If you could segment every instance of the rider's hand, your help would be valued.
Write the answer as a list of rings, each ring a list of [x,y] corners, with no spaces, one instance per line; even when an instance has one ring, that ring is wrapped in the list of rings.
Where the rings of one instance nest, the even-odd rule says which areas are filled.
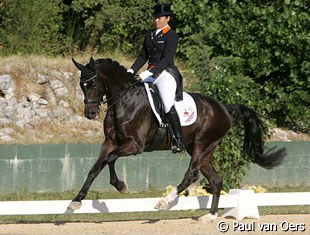
[[[152,76],[154,74],[148,70],[145,71],[141,72],[139,75],[139,77],[142,79],[140,80],[144,80]]]
[[[130,68],[130,69],[127,70],[127,73],[129,73],[133,75],[134,74],[134,70]]]

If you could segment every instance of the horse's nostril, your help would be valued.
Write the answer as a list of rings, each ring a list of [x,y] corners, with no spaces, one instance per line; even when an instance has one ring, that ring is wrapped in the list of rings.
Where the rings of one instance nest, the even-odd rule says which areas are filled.
[[[97,112],[93,111],[91,112],[89,112],[87,116],[89,119],[93,119],[96,118],[97,114]]]

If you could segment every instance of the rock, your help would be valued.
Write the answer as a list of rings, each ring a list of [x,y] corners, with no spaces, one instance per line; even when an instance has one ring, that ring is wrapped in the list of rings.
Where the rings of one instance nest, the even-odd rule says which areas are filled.
[[[57,101],[57,99],[53,92],[51,88],[48,88],[46,91],[46,96],[49,102],[50,103],[52,104],[50,105],[55,105]]]
[[[63,100],[60,100],[59,102],[59,106],[61,106],[65,108],[66,108],[70,107],[69,103]]]
[[[63,72],[63,76],[66,80],[71,81],[73,80],[73,73],[69,72]]]
[[[62,83],[60,80],[53,80],[51,81],[50,82],[51,88],[54,90],[64,87],[63,81]]]
[[[23,120],[19,120],[15,122],[16,126],[20,127],[18,128],[24,129],[26,127],[27,123]]]
[[[73,112],[70,108],[65,108],[61,106],[57,106],[52,113],[52,117],[55,118],[61,119],[62,120],[66,120],[70,118]]]
[[[51,83],[51,87],[53,91],[57,98],[58,97],[62,97],[66,96],[69,92],[69,91],[64,85],[61,81],[57,80],[53,80],[49,83]]]
[[[30,108],[22,108],[18,110],[17,119],[22,120],[23,120],[28,123],[32,123],[31,122],[33,119],[35,115],[36,114],[34,110],[29,107]]]
[[[49,71],[49,72],[52,77],[58,78],[56,79],[61,79],[62,77],[62,73],[56,70],[51,70],[53,71]]]
[[[6,126],[11,123],[11,120],[8,118],[0,118],[0,127],[2,127]]]
[[[40,95],[35,93],[32,93],[27,95],[27,100],[31,102],[38,102],[40,98]]]
[[[42,98],[41,97],[38,101],[39,105],[48,105],[49,102],[46,100]]]
[[[5,98],[8,99],[12,98],[14,95],[14,83],[10,75],[1,75],[0,78],[0,95]]]
[[[10,120],[14,119],[17,114],[17,110],[14,107],[8,106],[9,107],[5,107],[4,110],[3,109],[1,113],[2,117],[12,119]]]
[[[63,88],[59,88],[55,90],[54,91],[56,96],[59,97],[65,97],[69,92],[69,90],[65,87],[61,87]]]
[[[37,77],[37,83],[40,84],[45,84],[49,82],[49,80],[47,76],[40,74],[38,74]]]
[[[12,142],[15,140],[11,137],[9,137],[11,136],[5,133],[0,132],[0,140],[4,142]]]
[[[82,103],[84,99],[84,95],[82,90],[79,84],[79,83],[76,84],[75,93],[76,99],[80,101],[81,102],[82,100]]]
[[[51,115],[51,111],[45,108],[40,108],[35,110],[36,114],[36,116],[38,116],[40,118],[44,118],[44,120],[49,119],[49,118]]]

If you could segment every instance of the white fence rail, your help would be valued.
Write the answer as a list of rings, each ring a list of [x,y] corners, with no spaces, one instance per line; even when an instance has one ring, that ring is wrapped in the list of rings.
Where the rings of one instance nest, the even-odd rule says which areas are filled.
[[[0,201],[0,215],[24,215],[47,214],[62,214],[85,213],[103,213],[126,212],[135,212],[158,211],[154,207],[161,198],[134,198],[130,199],[109,199],[87,200],[83,200],[83,206],[78,210],[72,210],[67,208],[71,201],[69,200],[57,200],[35,201]],[[310,205],[310,192],[273,193],[255,193],[251,190],[230,190],[229,194],[220,196],[219,208],[231,209],[223,216],[232,216],[238,219],[241,219],[247,217],[259,218],[257,207],[260,206],[276,206],[299,205]],[[197,196],[193,197],[179,197],[172,206],[170,210],[208,209],[211,206],[212,196]]]

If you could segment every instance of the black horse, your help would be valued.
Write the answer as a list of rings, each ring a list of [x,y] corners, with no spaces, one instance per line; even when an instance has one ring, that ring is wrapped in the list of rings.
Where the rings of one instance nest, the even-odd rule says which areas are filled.
[[[89,63],[85,66],[73,60],[74,64],[81,72],[80,84],[85,96],[85,108],[84,113],[87,118],[92,119],[98,117],[104,94],[108,107],[104,122],[104,129],[105,139],[98,159],[91,169],[83,186],[69,206],[70,209],[77,209],[81,207],[81,202],[86,196],[93,181],[105,166],[109,165],[110,175],[110,183],[119,191],[127,191],[127,184],[118,179],[114,166],[117,159],[122,156],[136,155],[145,151],[171,149],[171,136],[168,131],[157,144],[156,150],[151,148],[158,132],[159,126],[151,109],[146,94],[145,87],[126,72],[125,68],[118,63],[110,59],[99,59],[95,61],[91,58]],[[242,105],[225,106],[213,98],[201,94],[189,93],[194,99],[197,106],[198,118],[194,124],[182,128],[187,152],[191,157],[191,161],[182,181],[168,196],[160,200],[155,207],[159,209],[168,209],[181,192],[197,180],[200,172],[205,176],[210,184],[213,195],[210,213],[202,218],[205,222],[216,218],[222,184],[222,180],[214,168],[212,156],[217,146],[232,126],[232,119],[228,111],[234,111],[236,120],[243,120],[245,132],[244,149],[253,162],[265,168],[271,168],[279,165],[285,156],[285,148],[277,151],[269,151],[264,153],[263,146],[261,123],[254,111]]]

